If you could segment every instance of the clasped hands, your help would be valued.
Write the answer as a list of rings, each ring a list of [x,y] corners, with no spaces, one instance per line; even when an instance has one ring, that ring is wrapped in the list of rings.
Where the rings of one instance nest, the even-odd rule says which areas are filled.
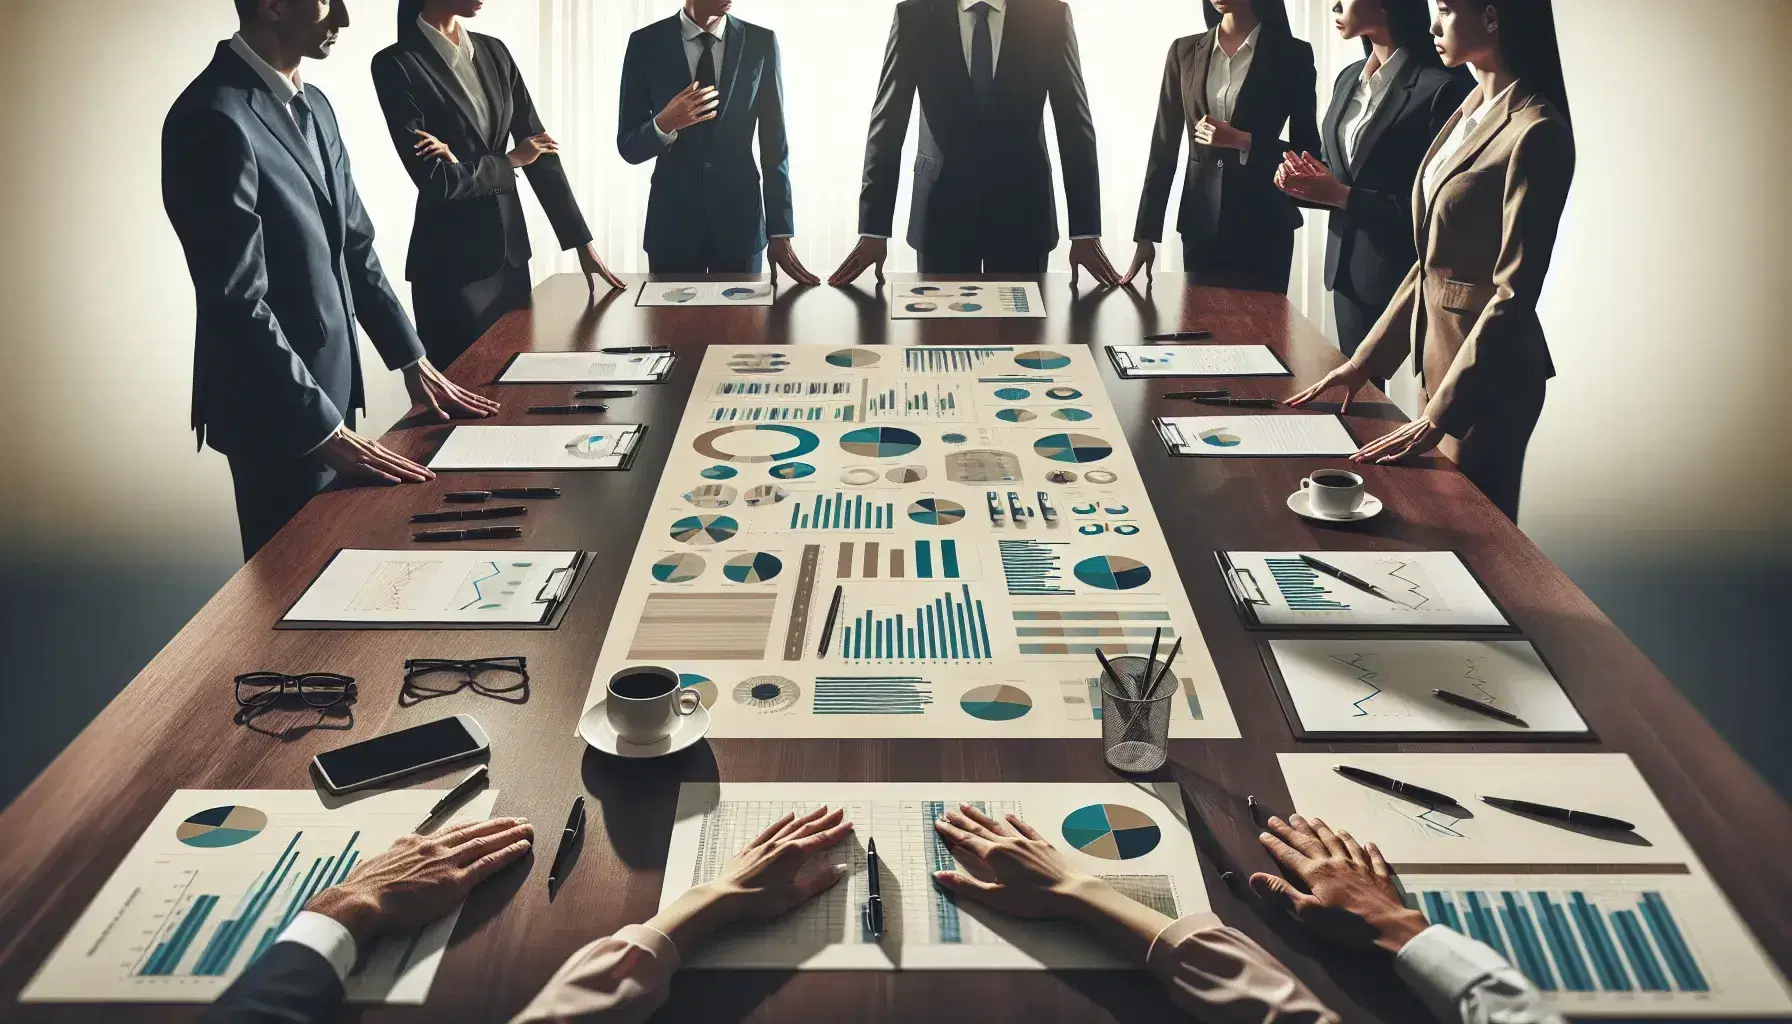
[[[1288,152],[1275,172],[1274,182],[1283,192],[1300,201],[1342,209],[1348,204],[1351,189],[1338,179],[1325,164],[1306,152],[1298,153]]]

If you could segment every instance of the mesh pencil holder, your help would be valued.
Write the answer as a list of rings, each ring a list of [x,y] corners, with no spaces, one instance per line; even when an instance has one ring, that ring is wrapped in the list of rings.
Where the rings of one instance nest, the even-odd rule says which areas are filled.
[[[1105,760],[1113,769],[1128,773],[1147,773],[1162,767],[1168,760],[1168,728],[1176,680],[1167,675],[1159,685],[1157,695],[1146,696],[1145,688],[1163,667],[1163,660],[1153,662],[1139,655],[1109,659],[1113,669],[1121,678],[1116,681],[1104,670],[1101,674],[1101,715]]]

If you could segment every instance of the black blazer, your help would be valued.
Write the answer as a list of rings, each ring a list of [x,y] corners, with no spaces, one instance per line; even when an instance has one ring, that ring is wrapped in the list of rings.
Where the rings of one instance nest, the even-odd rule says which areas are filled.
[[[1238,93],[1230,125],[1253,136],[1248,162],[1241,162],[1238,151],[1197,145],[1193,136],[1196,124],[1209,113],[1206,95],[1210,57],[1218,42],[1218,29],[1174,40],[1167,57],[1135,233],[1135,241],[1160,241],[1166,209],[1184,136],[1188,137],[1189,151],[1177,228],[1193,245],[1207,245],[1217,236],[1222,214],[1228,222],[1258,226],[1265,231],[1294,231],[1303,222],[1296,204],[1274,185],[1274,172],[1287,151],[1318,151],[1320,142],[1316,121],[1316,71],[1311,46],[1293,37],[1260,32],[1247,76]],[[1291,141],[1281,139],[1287,124]]]
[[[165,120],[162,139],[162,187],[165,208],[184,250],[194,288],[197,312],[192,421],[201,441],[223,452],[297,457],[314,447],[364,399],[354,322],[360,321],[389,368],[406,366],[424,355],[414,327],[391,289],[373,249],[374,228],[358,196],[331,104],[314,85],[305,88],[328,167],[320,173],[292,119],[256,72],[225,43],[220,43],[210,65],[182,92]]]
[[[968,249],[993,244],[1012,250],[1050,251],[1059,243],[1052,170],[1043,127],[1044,104],[1050,99],[1062,161],[1070,232],[1073,237],[1100,235],[1100,194],[1096,140],[1070,10],[1062,0],[1008,0],[989,110],[979,110],[964,57],[956,0],[905,0],[897,5],[868,136],[860,213],[860,234],[891,236],[902,150],[914,97],[921,96],[921,122],[908,241],[917,250]]]
[[[200,1024],[319,1024],[330,1019],[344,999],[344,988],[327,960],[311,948],[295,942],[276,942],[251,964],[202,1015]]]
[[[1467,72],[1422,65],[1409,57],[1362,133],[1352,162],[1345,163],[1340,132],[1344,110],[1358,83],[1366,58],[1345,69],[1338,77],[1322,127],[1324,162],[1351,191],[1346,208],[1330,208],[1324,284],[1335,291],[1344,279],[1361,300],[1386,304],[1418,257],[1414,245],[1411,197],[1419,168],[1434,139],[1475,85]]]
[[[408,280],[454,285],[491,277],[506,266],[522,266],[532,255],[515,173],[506,156],[512,144],[544,131],[528,91],[507,48],[495,37],[473,32],[475,69],[492,110],[489,136],[480,136],[466,95],[451,69],[414,20],[401,26],[397,42],[374,55],[372,74],[393,144],[419,191],[406,270]],[[592,239],[557,154],[543,155],[524,170],[564,250],[580,247]],[[449,147],[460,163],[415,156],[416,128],[430,133]]]
[[[728,16],[717,82],[720,102],[717,117],[664,145],[652,121],[673,97],[693,82],[678,14],[632,33],[622,68],[617,144],[620,155],[632,165],[655,160],[643,248],[652,255],[694,252],[708,243],[723,257],[747,258],[766,248],[768,235],[790,236],[795,233],[778,45],[773,31]],[[752,148],[756,137],[764,167],[763,179]]]

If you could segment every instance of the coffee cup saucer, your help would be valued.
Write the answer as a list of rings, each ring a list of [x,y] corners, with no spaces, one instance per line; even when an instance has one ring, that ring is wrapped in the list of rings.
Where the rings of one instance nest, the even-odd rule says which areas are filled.
[[[1354,511],[1343,516],[1331,516],[1322,514],[1313,509],[1310,504],[1310,492],[1305,487],[1291,494],[1286,501],[1287,507],[1301,517],[1318,522],[1335,523],[1347,523],[1363,521],[1372,518],[1382,511],[1383,504],[1379,498],[1365,491],[1362,504]]]
[[[708,709],[700,705],[689,715],[679,716],[674,729],[667,736],[648,744],[638,744],[622,739],[609,721],[604,701],[586,710],[579,723],[578,734],[589,746],[606,754],[631,759],[650,759],[669,755],[690,748],[706,735],[711,723]]]

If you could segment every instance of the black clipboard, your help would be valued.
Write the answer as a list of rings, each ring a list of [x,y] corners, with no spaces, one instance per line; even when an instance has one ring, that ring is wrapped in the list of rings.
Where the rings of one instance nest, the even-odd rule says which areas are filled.
[[[1259,620],[1256,609],[1270,604],[1263,589],[1263,582],[1256,580],[1250,570],[1233,567],[1227,551],[1215,550],[1215,557],[1235,609],[1247,629],[1279,632],[1295,636],[1307,633],[1339,634],[1352,632],[1380,637],[1403,633],[1432,637],[1454,633],[1480,638],[1516,636],[1520,633],[1508,610],[1487,588],[1485,583],[1473,567],[1456,552],[1450,551],[1493,606],[1505,620],[1505,624],[1497,626],[1477,626],[1452,623],[1432,626],[1416,623],[1400,623],[1377,626],[1357,623],[1265,623]]]
[[[274,629],[293,630],[553,630],[558,628],[595,560],[594,553],[587,551],[575,551],[573,561],[566,567],[554,570],[537,594],[536,603],[550,605],[547,615],[539,622],[375,622],[318,620],[289,620],[285,617],[328,570],[344,549],[339,549],[312,578],[274,624]],[[414,553],[401,549],[394,549],[399,553]]]
[[[561,385],[616,386],[647,386],[665,383],[677,364],[678,356],[673,352],[658,353],[669,357],[659,377],[655,378],[617,379],[609,378],[598,380],[566,379],[551,381],[506,381],[502,377],[523,353],[519,352],[511,355],[503,364],[490,382],[490,386],[530,386],[549,387]],[[600,351],[585,353],[592,355],[619,354]]]
[[[627,440],[628,448],[621,452],[621,460],[616,466],[516,466],[494,467],[450,468],[438,469],[429,465],[427,458],[422,465],[439,473],[471,472],[475,473],[548,472],[617,472],[631,470],[642,447],[642,440],[648,432],[648,424],[634,424],[635,429]],[[447,441],[449,435],[445,435],[442,442],[428,458],[433,459]],[[584,426],[609,426],[605,424],[576,424],[564,424],[569,427]],[[456,424],[456,429],[462,426],[485,426],[477,423]]]
[[[1346,456],[1299,453],[1287,454],[1229,453],[1222,449],[1198,452],[1181,450],[1169,432],[1164,417],[1153,417],[1152,429],[1167,455],[1174,457],[1217,459],[1323,459],[1342,458]],[[1360,443],[1347,422],[1338,414],[1322,413],[1328,415],[1337,416],[1341,427],[1353,443]],[[1289,415],[1286,413],[1266,413],[1270,415]]]
[[[1362,630],[1353,630],[1347,633],[1329,634],[1324,639],[1371,639],[1377,642],[1405,639],[1482,641],[1490,640],[1517,641],[1528,643],[1586,727],[1581,731],[1514,730],[1458,732],[1382,730],[1374,731],[1328,731],[1307,729],[1302,722],[1271,645],[1273,640],[1314,639],[1296,632],[1284,631],[1272,636],[1258,635],[1256,642],[1262,662],[1293,735],[1297,740],[1364,742],[1520,742],[1547,741],[1596,742],[1599,737],[1553,666],[1534,642],[1525,637],[1505,635],[1490,636],[1485,633],[1447,632],[1405,637]]]
[[[1168,375],[1154,374],[1148,375],[1135,373],[1128,367],[1122,364],[1113,345],[1104,345],[1106,352],[1117,375],[1123,379],[1134,380],[1159,380],[1214,379],[1233,377],[1243,379],[1276,377],[1293,375],[1285,360],[1271,348],[1263,346],[1282,369],[1277,373],[1221,374],[1176,374]],[[1198,345],[1162,346],[1167,348],[1180,347],[1201,347]],[[1238,343],[1210,343],[1234,345]]]

